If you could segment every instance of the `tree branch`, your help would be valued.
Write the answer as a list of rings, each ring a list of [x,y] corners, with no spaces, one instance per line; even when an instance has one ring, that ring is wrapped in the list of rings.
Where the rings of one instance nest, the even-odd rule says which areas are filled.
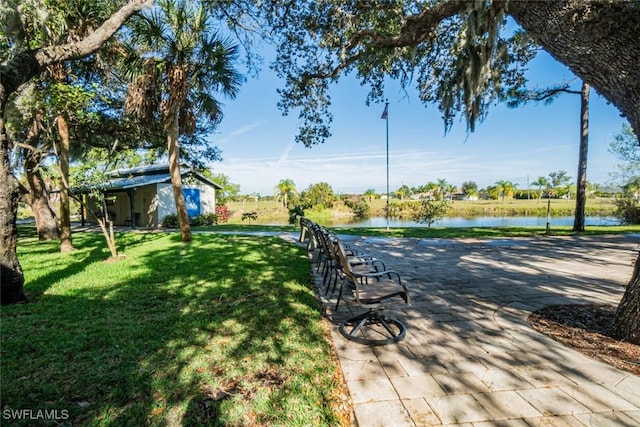
[[[99,27],[89,35],[80,41],[56,46],[49,46],[30,51],[23,52],[15,56],[12,60],[0,67],[0,100],[4,101],[11,94],[17,90],[19,86],[38,74],[44,66],[63,61],[81,58],[93,53],[121,27],[127,19],[144,8],[152,6],[154,0],[132,0],[116,12]]]
[[[421,13],[407,17],[398,35],[385,35],[376,30],[367,29],[356,32],[345,46],[343,50],[349,52],[364,43],[367,47],[380,48],[399,48],[416,45],[432,37],[435,30],[442,21],[462,13],[470,7],[469,2],[464,0],[452,0],[443,3],[439,3],[430,8],[424,9]],[[313,78],[332,79],[337,77],[343,70],[359,60],[364,53],[361,51],[345,58],[329,72],[308,74],[306,79]]]
[[[551,102],[558,95],[565,93],[572,94],[576,94],[580,95],[581,91],[574,90],[570,89],[568,85],[562,86],[549,88],[540,90],[534,90],[524,93],[520,94],[521,101],[527,102],[528,101],[534,101],[538,102],[543,101],[547,101]]]
[[[530,94],[529,99],[535,101],[541,101],[546,99],[551,98],[561,93],[577,94],[581,94],[581,92],[576,90],[572,90],[565,87],[560,88],[552,88],[544,90]]]
[[[417,15],[408,16],[400,31],[400,34],[396,36],[383,36],[371,30],[364,30],[356,34],[354,38],[354,42],[360,42],[363,38],[370,37],[372,41],[370,45],[374,47],[391,47],[396,48],[416,45],[426,40],[432,36],[434,31],[439,25],[444,20],[460,14],[472,6],[469,1],[461,0],[452,0],[442,3],[437,3],[432,8],[427,8]]]
[[[51,46],[39,49],[35,52],[35,56],[41,67],[49,64],[66,60],[78,59],[86,56],[94,52],[120,28],[128,18],[144,8],[153,6],[153,0],[132,0],[116,12],[99,27],[85,38],[77,42],[67,44],[58,46]]]

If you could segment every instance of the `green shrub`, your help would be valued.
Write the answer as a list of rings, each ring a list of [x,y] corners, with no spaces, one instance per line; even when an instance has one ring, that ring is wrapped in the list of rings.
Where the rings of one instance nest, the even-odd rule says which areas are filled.
[[[356,218],[368,218],[371,213],[371,209],[369,205],[362,197],[356,196],[351,196],[342,200],[346,206],[351,210]]]
[[[389,216],[393,218],[412,218],[417,210],[418,202],[414,200],[408,200],[406,201],[390,201],[389,206]]]
[[[217,220],[217,217],[215,213],[206,213],[208,214],[199,215],[190,219],[190,225],[195,226],[204,226],[215,225]]]
[[[430,228],[433,223],[444,216],[449,208],[450,203],[446,200],[421,199],[413,216],[413,220],[417,222],[426,224]]]
[[[617,199],[614,202],[618,210],[615,213],[616,217],[620,219],[623,223],[628,224],[640,224],[640,205],[637,199],[629,198],[623,198]]]
[[[257,220],[258,216],[258,213],[254,211],[250,211],[252,212],[244,212],[241,217],[242,221],[249,220],[249,221],[253,220]]]
[[[189,217],[189,224],[192,226],[198,226],[205,225],[201,216],[197,216],[195,217]]]
[[[289,210],[289,224],[296,224],[298,216],[304,216],[305,214],[303,207],[299,205],[296,205],[296,206],[290,209]]]
[[[178,216],[175,214],[170,214],[166,216],[165,216],[162,221],[162,227],[167,228],[177,228],[179,227],[179,223]]]

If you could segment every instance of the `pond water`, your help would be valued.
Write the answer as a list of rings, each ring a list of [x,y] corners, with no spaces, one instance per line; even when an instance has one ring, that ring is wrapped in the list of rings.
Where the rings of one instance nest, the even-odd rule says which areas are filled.
[[[480,217],[446,217],[433,223],[431,227],[504,227],[537,226],[542,227],[546,226],[546,217],[520,216],[497,217],[489,216],[484,216]],[[369,227],[382,228],[387,226],[387,220],[383,217],[373,217],[363,220],[346,222],[334,222],[330,224],[322,224],[334,227]],[[585,222],[587,226],[602,225],[619,225],[620,221],[614,217],[587,217]],[[389,227],[425,227],[428,225],[409,220],[389,219]],[[561,217],[551,217],[550,226],[573,226],[574,216],[563,216]]]

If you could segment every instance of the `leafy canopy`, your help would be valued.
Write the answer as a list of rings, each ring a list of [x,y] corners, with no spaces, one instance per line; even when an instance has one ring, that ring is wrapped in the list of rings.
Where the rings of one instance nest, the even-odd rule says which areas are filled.
[[[617,169],[611,175],[615,182],[623,187],[627,191],[631,193],[640,189],[640,142],[638,138],[634,133],[632,128],[628,124],[624,124],[620,133],[616,135],[610,145],[609,151],[617,157],[622,162],[617,165]]]
[[[525,82],[524,67],[535,53],[534,44],[521,32],[512,32],[505,37],[506,20],[502,2],[371,1],[367,2],[323,1],[308,1],[287,2],[286,7],[272,8],[268,18],[278,38],[278,54],[273,68],[287,84],[281,91],[280,107],[286,115],[293,109],[300,109],[301,126],[297,141],[309,146],[322,142],[330,136],[329,126],[332,120],[330,109],[330,85],[344,74],[353,74],[370,89],[366,103],[384,101],[384,84],[387,77],[399,80],[404,88],[415,85],[424,104],[435,103],[443,115],[447,131],[458,115],[466,118],[468,130],[473,131],[477,122],[486,116],[488,106],[505,97]]]

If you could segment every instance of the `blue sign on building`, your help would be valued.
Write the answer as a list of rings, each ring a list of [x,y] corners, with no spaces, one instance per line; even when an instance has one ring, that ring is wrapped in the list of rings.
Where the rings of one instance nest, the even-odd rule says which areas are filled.
[[[188,216],[192,218],[201,215],[200,202],[200,190],[193,188],[183,188],[183,193],[186,205],[187,212]]]

